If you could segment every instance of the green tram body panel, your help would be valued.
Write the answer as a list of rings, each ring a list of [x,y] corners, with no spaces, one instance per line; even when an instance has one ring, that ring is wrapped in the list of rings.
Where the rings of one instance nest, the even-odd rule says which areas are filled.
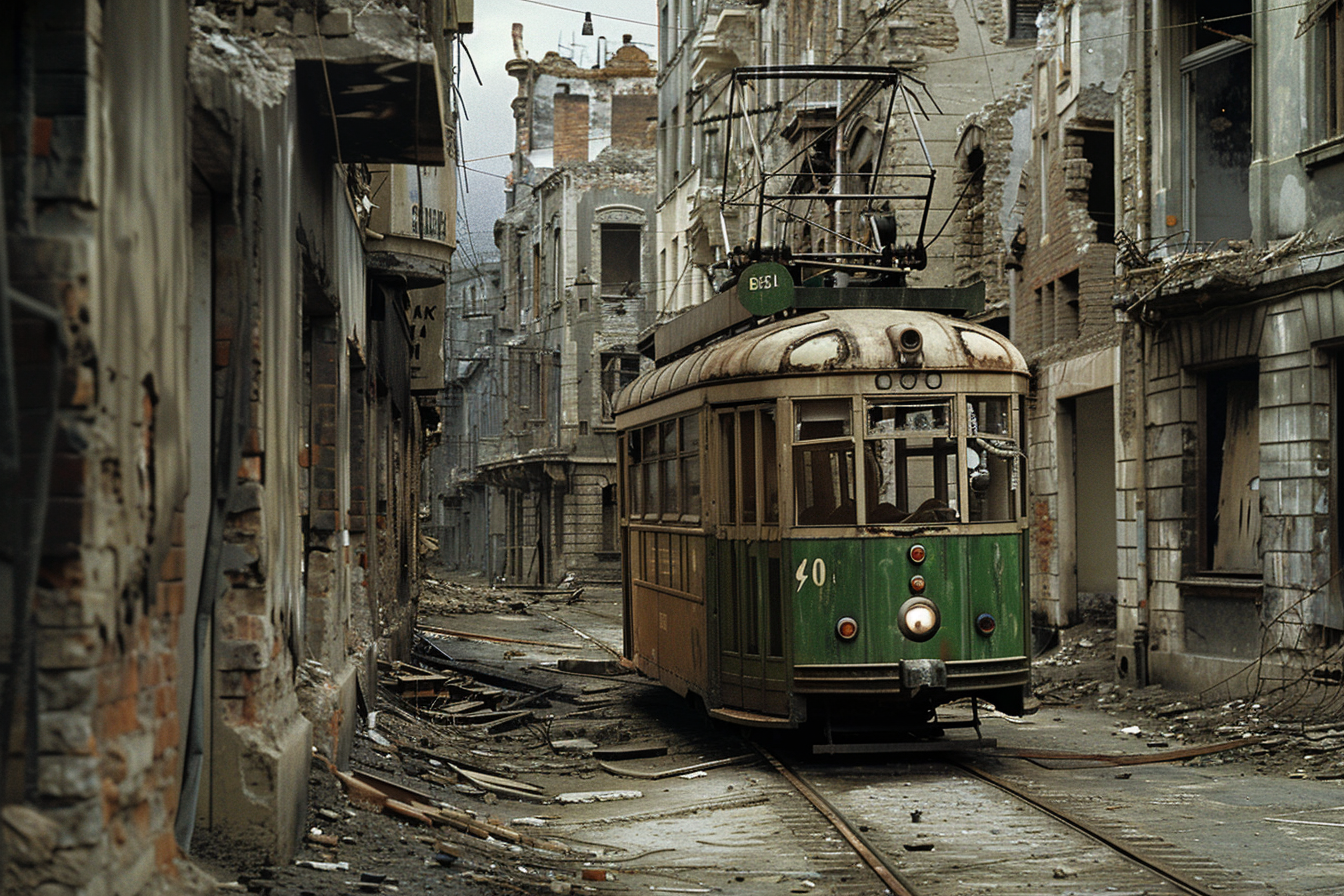
[[[957,534],[953,535],[922,535],[917,538],[800,539],[787,542],[792,598],[790,605],[794,622],[792,662],[795,666],[843,664],[891,664],[907,659],[929,659],[946,661],[1007,659],[1026,656],[1029,633],[1020,573],[1022,537],[1015,534]],[[913,576],[922,575],[927,583],[922,595],[939,607],[940,627],[930,640],[919,642],[905,638],[896,619],[902,604],[916,595],[909,585]],[[858,622],[857,637],[845,642],[836,635],[836,622],[847,615]],[[975,620],[981,613],[991,613],[997,625],[988,638],[975,630]],[[916,564],[908,558],[909,546],[919,543],[928,551],[924,563]]]
[[[744,541],[705,537],[707,584],[705,615],[710,656],[716,658],[706,680],[708,706],[738,708],[800,722],[805,698],[883,696],[900,702],[916,696],[903,682],[901,663],[912,660],[941,660],[947,671],[946,699],[1027,685],[1029,674],[1029,634],[1022,533],[958,533]],[[913,575],[925,576],[925,596],[939,607],[940,629],[923,643],[905,637],[897,621],[901,607],[913,595],[909,582]],[[858,635],[848,643],[837,636],[836,622],[847,615],[858,621]],[[991,613],[997,625],[989,637],[977,633],[974,622],[981,613]],[[927,559],[918,565],[908,558],[913,544],[924,545]],[[698,633],[682,632],[672,637],[698,639]]]

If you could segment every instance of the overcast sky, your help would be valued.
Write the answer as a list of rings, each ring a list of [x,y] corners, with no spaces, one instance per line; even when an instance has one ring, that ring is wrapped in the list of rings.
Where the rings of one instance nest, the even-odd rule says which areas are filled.
[[[605,37],[609,53],[621,45],[622,34],[631,34],[637,46],[656,57],[656,0],[546,0],[476,0],[474,31],[462,38],[480,76],[480,85],[464,52],[457,78],[461,96],[461,141],[465,165],[466,191],[459,180],[458,268],[494,255],[493,222],[504,212],[503,178],[509,169],[508,154],[513,144],[512,100],[517,94],[518,81],[506,74],[504,66],[513,56],[511,28],[515,21],[524,25],[523,42],[528,57],[539,61],[551,49],[573,59],[581,66],[590,67],[597,63],[598,38]],[[592,12],[594,35],[586,38],[581,33],[585,12]]]

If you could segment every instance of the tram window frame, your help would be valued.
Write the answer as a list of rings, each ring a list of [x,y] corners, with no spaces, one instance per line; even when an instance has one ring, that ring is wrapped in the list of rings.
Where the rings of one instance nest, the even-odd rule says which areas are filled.
[[[797,526],[852,526],[857,524],[856,498],[858,486],[857,482],[856,447],[851,439],[846,441],[833,440],[795,444],[793,451],[794,465],[794,500]],[[829,495],[829,500],[822,505],[822,495]],[[829,489],[818,488],[824,483],[829,484]],[[825,469],[819,469],[819,457]]]
[[[967,523],[998,523],[1015,521],[1025,512],[1021,447],[1023,427],[1020,410],[1014,415],[1013,396],[1006,394],[968,394],[964,396],[967,418],[966,452],[967,462]],[[986,487],[982,494],[976,487],[977,475],[982,472],[986,476]],[[996,417],[988,414],[986,405],[991,402],[1001,405]],[[971,452],[975,452],[980,461],[973,467],[971,461]],[[996,452],[1013,452],[1011,457]],[[984,443],[995,447],[986,450]],[[1007,445],[996,444],[1006,440]],[[983,439],[985,435],[995,439]]]
[[[660,518],[667,521],[679,520],[681,514],[679,480],[679,420],[675,419],[661,421],[658,426],[659,474],[661,488],[659,506]]]
[[[957,442],[952,400],[868,398],[864,404],[865,523],[871,525],[896,525],[935,522],[955,522],[961,520],[961,451]]]
[[[760,515],[762,525],[777,526],[780,520],[779,499],[778,453],[779,449],[777,417],[775,407],[759,408],[760,458],[762,510]]]
[[[853,438],[853,401],[849,398],[826,398],[822,399],[801,399],[793,402],[794,423],[793,438],[795,443]],[[826,424],[840,424],[837,428]]]
[[[792,405],[793,463],[793,499],[795,524],[799,526],[853,526],[857,524],[857,503],[858,485],[857,451],[854,439],[854,406],[852,397],[839,398],[815,398],[795,400]]]
[[[642,442],[639,429],[622,434],[625,448],[626,465],[624,481],[624,492],[626,497],[625,518],[630,519],[642,518],[643,512],[642,493]]]
[[[724,484],[725,505],[722,519],[729,524],[735,524],[737,520],[737,478],[736,445],[737,441],[736,424],[737,413],[729,411],[719,414],[720,455],[721,459],[719,467],[727,478]]]
[[[681,501],[683,522],[698,523],[702,517],[702,492],[700,478],[701,459],[700,454],[702,443],[700,435],[701,428],[699,414],[691,414],[680,418],[679,425],[681,438],[679,455],[680,481],[682,485]]]
[[[739,522],[744,525],[756,525],[759,516],[757,507],[758,489],[758,482],[756,461],[759,447],[757,440],[757,421],[755,409],[740,412],[738,425],[739,439],[739,479],[741,488],[740,515]]]

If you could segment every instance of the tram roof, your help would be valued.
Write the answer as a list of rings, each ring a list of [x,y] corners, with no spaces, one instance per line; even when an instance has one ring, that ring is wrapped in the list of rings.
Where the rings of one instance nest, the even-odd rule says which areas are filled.
[[[656,399],[694,387],[743,378],[753,379],[806,374],[918,369],[946,371],[994,371],[1027,374],[1027,365],[1021,353],[1001,334],[982,326],[942,315],[912,310],[863,308],[826,310],[774,321],[749,331],[735,335],[641,375],[621,392],[615,404],[618,414]],[[923,341],[918,364],[904,363],[898,337],[911,328],[918,331]]]

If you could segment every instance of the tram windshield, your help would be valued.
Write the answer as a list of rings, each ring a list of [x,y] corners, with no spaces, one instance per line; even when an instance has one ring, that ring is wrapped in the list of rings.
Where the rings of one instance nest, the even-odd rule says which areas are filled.
[[[868,399],[859,415],[850,399],[806,399],[793,403],[793,478],[796,524],[806,526],[902,525],[944,522],[1000,522],[1016,520],[1020,499],[1020,454],[1014,431],[1011,398],[1003,395],[965,397],[964,430],[959,422],[959,404],[953,397],[918,400]]]
[[[855,450],[852,438],[853,412],[850,399],[819,399],[795,403],[794,439],[795,443],[793,462],[795,485],[795,505],[798,525],[855,525],[857,521],[856,501]]]
[[[952,436],[950,402],[944,401],[914,404],[871,400],[867,405],[864,448],[866,481],[866,520],[872,524],[954,521],[959,520],[957,445]]]

